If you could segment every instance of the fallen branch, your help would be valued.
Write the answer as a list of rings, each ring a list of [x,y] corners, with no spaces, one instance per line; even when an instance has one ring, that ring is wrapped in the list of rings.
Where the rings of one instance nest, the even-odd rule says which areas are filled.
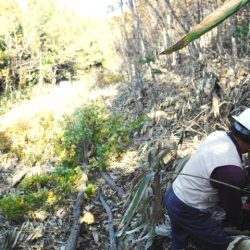
[[[67,241],[66,247],[65,250],[75,250],[77,246],[77,242],[80,231],[81,226],[80,219],[82,211],[83,200],[84,196],[84,190],[86,186],[87,177],[85,173],[83,173],[82,178],[83,182],[80,188],[76,201],[73,211],[73,224],[69,238]]]
[[[117,248],[116,240],[114,232],[113,217],[112,211],[110,206],[109,205],[106,201],[103,194],[102,189],[99,189],[99,198],[108,215],[109,232],[110,242],[110,250],[116,250]]]
[[[111,176],[105,171],[100,171],[101,176],[102,176],[108,185],[115,191],[117,191],[118,194],[120,198],[123,198],[125,194],[125,192],[122,187],[117,186],[115,182]]]

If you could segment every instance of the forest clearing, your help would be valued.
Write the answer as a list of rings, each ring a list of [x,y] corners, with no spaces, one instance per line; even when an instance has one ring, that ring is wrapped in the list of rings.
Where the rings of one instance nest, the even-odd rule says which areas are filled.
[[[0,250],[16,249],[67,250],[83,249],[92,250],[126,250],[135,249],[164,250],[173,247],[171,218],[166,208],[164,195],[182,171],[201,144],[213,131],[229,131],[235,118],[250,107],[250,8],[249,1],[232,0],[203,2],[199,0],[189,1],[156,1],[146,0],[113,1],[113,15],[107,20],[80,19],[72,10],[58,8],[56,1],[27,1],[27,9],[22,10],[15,0],[1,1],[1,19],[6,25],[0,28],[0,235]],[[244,224],[235,227],[230,224],[223,229],[229,236],[236,236],[228,246],[228,250],[250,249],[250,212],[246,206],[243,215]],[[187,242],[187,249],[206,250],[203,245],[191,238]],[[243,204],[248,198],[248,185],[237,187],[241,193]],[[248,168],[250,160],[249,153],[243,154],[244,167]],[[220,210],[217,215],[221,224],[223,214]]]

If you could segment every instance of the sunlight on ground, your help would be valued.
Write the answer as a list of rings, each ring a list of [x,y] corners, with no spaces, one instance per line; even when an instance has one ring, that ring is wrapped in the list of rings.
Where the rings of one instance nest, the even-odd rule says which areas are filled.
[[[7,184],[13,183],[24,172],[26,176],[51,172],[55,162],[58,160],[55,154],[55,147],[54,143],[57,137],[53,138],[56,133],[60,138],[61,129],[59,123],[64,117],[64,115],[71,115],[78,108],[90,103],[90,101],[105,100],[105,105],[111,105],[113,100],[118,96],[117,85],[111,85],[102,89],[98,88],[95,83],[90,81],[87,83],[83,81],[79,81],[72,84],[68,82],[62,82],[58,85],[34,86],[30,100],[26,100],[16,104],[13,108],[6,113],[0,116],[0,169],[8,171],[8,174],[0,176],[0,192],[5,189]],[[1,153],[1,147],[5,150],[7,149],[6,153]],[[9,152],[10,148],[14,153]],[[11,173],[14,169],[15,173]]]
[[[87,84],[82,82],[78,82],[71,84],[68,82],[62,82],[60,85],[52,87],[48,90],[49,92],[44,94],[38,95],[38,93],[35,93],[33,99],[24,101],[5,114],[0,117],[0,127],[6,128],[16,123],[21,120],[25,120],[34,119],[35,116],[39,114],[45,114],[54,113],[59,118],[63,115],[72,113],[78,107],[90,101],[94,101],[101,97],[106,98],[110,98],[110,102],[117,94],[117,90],[113,87],[102,89],[95,88],[94,84]],[[41,87],[40,93],[47,89],[45,88]]]
[[[112,172],[113,177],[115,178],[116,174],[119,178],[122,172],[124,174],[133,173],[138,166],[139,157],[138,155],[138,151],[136,150],[128,150],[128,151],[122,154],[121,159],[120,161],[115,161],[110,164],[109,168]]]

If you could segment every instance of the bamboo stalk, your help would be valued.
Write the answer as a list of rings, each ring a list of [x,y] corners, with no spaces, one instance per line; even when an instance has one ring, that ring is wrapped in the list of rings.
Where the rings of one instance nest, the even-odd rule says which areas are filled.
[[[161,52],[160,55],[167,54],[169,54],[173,52],[181,49],[188,45],[191,42],[197,39],[201,36],[220,24],[221,23],[230,16],[250,2],[250,0],[228,0],[221,6],[205,18],[204,18],[202,22],[194,27],[189,33],[180,39],[177,43]]]

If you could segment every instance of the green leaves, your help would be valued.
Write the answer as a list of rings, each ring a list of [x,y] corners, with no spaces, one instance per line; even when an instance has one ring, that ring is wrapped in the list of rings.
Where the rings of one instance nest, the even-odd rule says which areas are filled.
[[[36,175],[26,178],[18,187],[19,191],[13,194],[9,194],[4,196],[0,201],[0,213],[5,215],[10,221],[21,221],[27,218],[33,218],[35,211],[40,209],[47,210],[53,213],[53,209],[68,197],[72,197],[72,195],[75,191],[80,181],[81,173],[80,168],[70,169],[59,167],[54,172],[50,174],[46,174]],[[89,186],[87,195],[92,194],[95,187]]]
[[[64,133],[61,139],[62,141],[58,149],[60,155],[62,155],[63,159],[73,163],[73,165],[79,165],[83,160],[84,145],[84,141],[88,143],[88,154],[94,166],[97,166],[104,170],[109,160],[118,156],[128,144],[130,142],[132,133],[139,130],[142,123],[142,118],[134,121],[128,122],[125,116],[121,114],[110,113],[105,109],[101,107],[97,104],[93,103],[93,104],[86,106],[82,108],[78,108],[74,114],[67,117],[65,121],[63,121],[64,125]]]
[[[144,64],[149,64],[151,62],[155,63],[155,59],[154,58],[149,56],[144,56],[146,57],[142,57],[139,59],[139,63]]]
[[[140,182],[138,185],[138,188],[130,205],[126,211],[124,216],[118,227],[118,236],[121,236],[129,224],[133,217],[142,199],[147,188],[155,175],[155,173],[153,172],[151,172],[145,176]]]
[[[217,9],[203,20],[201,23],[196,26],[186,35],[179,40],[176,44],[169,48],[161,52],[160,55],[167,54],[169,54],[173,52],[181,49],[188,45],[188,44],[201,36],[218,25],[245,5],[250,2],[250,0],[227,0],[222,6]]]
[[[162,71],[156,68],[152,68],[151,73],[154,75],[162,74]]]

